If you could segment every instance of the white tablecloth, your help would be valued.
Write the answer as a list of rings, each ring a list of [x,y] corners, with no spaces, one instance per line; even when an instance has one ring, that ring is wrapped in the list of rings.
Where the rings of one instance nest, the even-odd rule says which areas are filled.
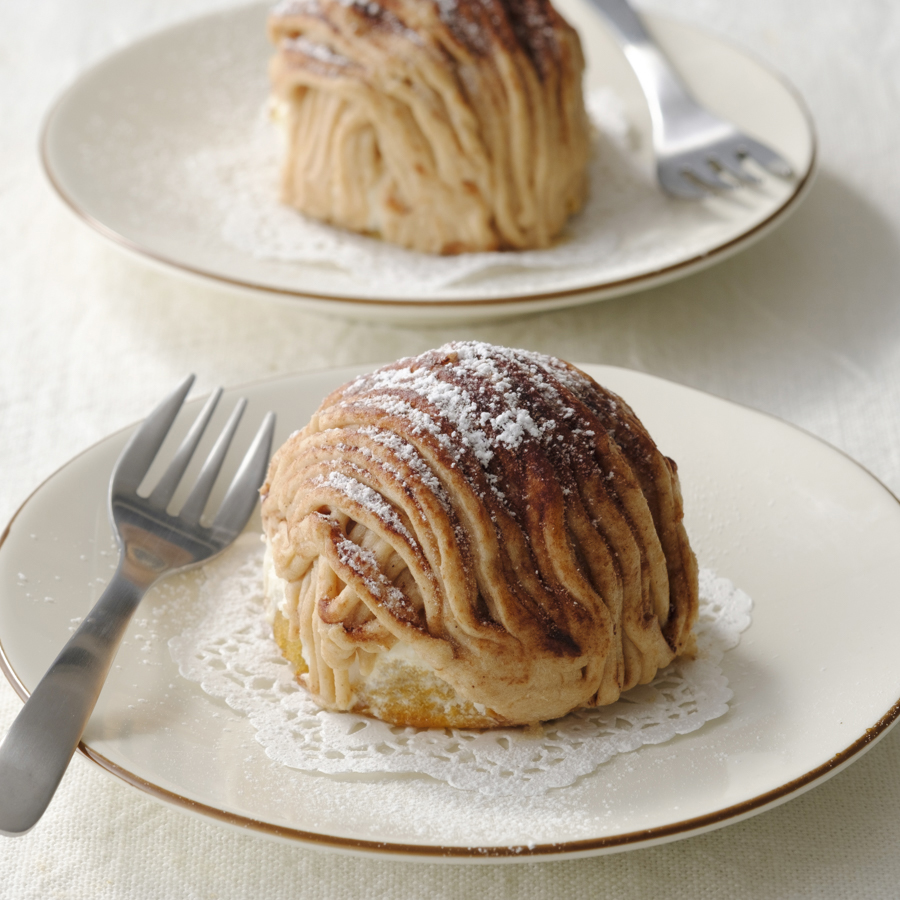
[[[829,0],[657,0],[656,8],[716,31],[768,60],[797,86],[811,107],[821,139],[821,173],[808,199],[785,225],[748,251],[701,274],[654,290],[577,309],[494,324],[404,329],[331,319],[186,281],[121,255],[76,220],[53,194],[41,174],[36,146],[42,117],[57,94],[90,63],[154,29],[215,7],[216,0],[137,0],[116,4],[90,0],[11,1],[0,6],[0,521],[6,522],[36,486],[77,452],[140,416],[188,370],[199,373],[199,390],[315,367],[392,359],[456,338],[476,338],[548,352],[573,360],[604,362],[645,370],[775,413],[840,447],[900,493],[900,44],[900,5],[883,0],[858,4]],[[49,813],[27,837],[0,840],[0,898],[233,898],[586,897],[897,897],[900,887],[900,734],[898,729],[841,775],[782,807],[726,829],[666,846],[587,860],[513,866],[444,866],[396,863],[321,853],[227,830],[160,805],[76,756]],[[6,728],[21,704],[6,683],[0,685],[0,731]]]

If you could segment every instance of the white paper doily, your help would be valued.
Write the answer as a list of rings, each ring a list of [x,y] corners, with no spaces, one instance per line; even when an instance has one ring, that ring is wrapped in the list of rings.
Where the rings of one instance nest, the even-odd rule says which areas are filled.
[[[406,290],[428,290],[447,286],[475,276],[489,276],[492,271],[516,269],[567,269],[593,265],[611,256],[618,243],[616,213],[632,217],[639,206],[652,233],[669,206],[694,221],[710,218],[700,205],[675,205],[660,195],[651,176],[641,170],[633,158],[633,130],[616,95],[608,88],[597,89],[586,98],[587,110],[596,129],[595,144],[589,166],[590,189],[584,209],[570,220],[555,246],[533,251],[472,253],[443,257],[415,252],[366,236],[344,231],[306,217],[279,202],[278,181],[283,151],[276,128],[262,109],[251,130],[238,140],[216,144],[186,156],[184,175],[194,192],[219,208],[222,237],[226,243],[255,258],[336,266],[364,281]],[[618,210],[624,200],[625,211]]]
[[[351,713],[336,713],[320,710],[296,680],[277,647],[262,611],[262,547],[257,536],[245,535],[222,557],[203,568],[199,597],[190,590],[171,602],[191,606],[191,626],[168,643],[182,676],[201,685],[202,690],[248,716],[268,757],[286,766],[328,774],[425,774],[455,787],[490,794],[536,795],[574,782],[615,755],[693,731],[726,712],[732,693],[718,664],[724,652],[735,646],[750,623],[751,598],[727,581],[704,569],[700,577],[701,611],[697,627],[698,655],[695,660],[676,660],[650,684],[634,688],[614,705],[576,712],[545,726],[478,731],[401,728]]]

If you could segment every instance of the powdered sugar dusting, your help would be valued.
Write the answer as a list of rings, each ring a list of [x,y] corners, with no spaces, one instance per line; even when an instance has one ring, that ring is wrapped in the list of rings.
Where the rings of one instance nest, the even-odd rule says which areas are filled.
[[[369,550],[358,545],[349,539],[345,538],[336,542],[336,550],[339,560],[357,575],[370,593],[380,601],[382,605],[399,618],[407,618],[415,612],[403,592],[388,581],[381,572],[375,555]]]
[[[292,38],[284,38],[281,45],[288,50],[300,53],[316,61],[330,65],[343,67],[352,64],[348,58],[334,51],[322,44],[316,43],[302,36]]]
[[[321,7],[318,0],[281,0],[271,8],[271,16],[276,17],[283,17],[305,15],[315,15],[320,13]],[[373,0],[336,0],[340,5],[346,7],[356,7],[361,8],[371,15],[377,15],[382,9],[381,5]]]
[[[334,470],[325,475],[319,475],[313,480],[313,485],[326,485],[342,493],[376,516],[389,528],[402,536],[412,543],[413,539],[408,530],[392,506],[378,492],[354,478]]]
[[[488,470],[498,447],[517,452],[531,439],[548,447],[558,440],[558,422],[566,422],[572,436],[589,438],[594,435],[585,423],[579,422],[570,401],[552,382],[567,383],[582,390],[587,386],[584,378],[551,357],[474,341],[451,343],[435,351],[436,355],[446,354],[455,357],[451,367],[423,366],[414,358],[357,378],[345,392],[341,402],[351,402],[405,418],[413,435],[428,434],[433,436],[457,464],[465,452],[471,452],[485,473],[495,495],[502,500],[504,496],[495,478]],[[525,383],[539,394],[553,413],[536,421],[524,387]]]
[[[181,607],[193,625],[168,643],[182,676],[200,684],[203,690],[247,716],[268,756],[281,765],[328,775],[379,774],[387,778],[422,773],[457,788],[493,797],[536,797],[591,773],[614,756],[689,733],[726,714],[732,694],[720,665],[723,654],[738,644],[741,633],[749,627],[752,602],[746,594],[708,570],[702,570],[700,582],[701,612],[697,626],[698,656],[693,660],[677,660],[648,684],[632,689],[612,706],[581,710],[541,728],[476,731],[398,728],[352,713],[321,711],[298,684],[280,656],[263,615],[262,584],[262,548],[257,536],[247,534],[223,555],[203,568],[201,588],[184,589],[169,602],[170,614],[178,621]],[[345,551],[364,569],[367,552],[353,545]]]
[[[477,52],[484,53],[489,49],[490,43],[489,38],[479,23],[468,16],[461,14],[459,0],[437,0],[437,5],[441,19],[448,25],[453,32],[463,39],[466,45]]]
[[[320,10],[318,0],[281,0],[271,8],[271,15],[280,17],[317,14]]]
[[[390,450],[395,457],[408,465],[416,474],[436,498],[445,511],[451,508],[449,496],[439,480],[414,446],[395,433],[370,426],[365,426],[358,429],[358,433],[368,437]],[[382,459],[381,464],[386,465]]]

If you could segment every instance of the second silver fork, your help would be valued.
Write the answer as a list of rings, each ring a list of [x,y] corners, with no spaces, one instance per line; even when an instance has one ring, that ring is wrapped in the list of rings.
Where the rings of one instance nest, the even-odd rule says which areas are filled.
[[[771,148],[738,130],[732,123],[713,114],[696,101],[626,0],[589,0],[606,21],[640,82],[650,108],[658,180],[663,190],[675,196],[688,199],[700,199],[715,191],[731,189],[737,184],[749,184],[759,181],[743,164],[750,158],[770,172],[783,178],[792,177],[791,165]]]

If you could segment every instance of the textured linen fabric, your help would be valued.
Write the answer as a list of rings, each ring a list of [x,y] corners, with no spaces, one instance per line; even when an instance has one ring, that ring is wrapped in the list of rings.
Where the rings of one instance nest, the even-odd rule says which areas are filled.
[[[0,4],[0,523],[5,523],[36,486],[77,452],[140,416],[189,370],[198,372],[198,390],[328,365],[385,361],[457,339],[474,338],[547,352],[573,360],[617,364],[648,371],[772,412],[828,440],[868,467],[895,492],[900,491],[900,262],[900,5],[883,0],[860,4],[824,0],[656,0],[654,8],[713,30],[771,62],[796,85],[812,109],[820,137],[821,171],[810,196],[790,220],[758,244],[708,271],[657,289],[577,309],[493,324],[401,328],[329,319],[282,304],[239,296],[156,271],[105,244],[62,206],[41,175],[37,152],[40,121],[57,94],[87,65],[158,27],[212,9],[216,0],[138,0],[117,4],[91,0]],[[76,757],[46,817],[25,838],[0,840],[0,898],[271,898],[640,898],[879,898],[896,897],[900,876],[900,729],[836,778],[777,809],[716,832],[669,845],[593,859],[521,865],[423,865],[346,857],[264,840],[168,809]],[[5,730],[21,704],[6,683],[0,685],[0,731]]]

